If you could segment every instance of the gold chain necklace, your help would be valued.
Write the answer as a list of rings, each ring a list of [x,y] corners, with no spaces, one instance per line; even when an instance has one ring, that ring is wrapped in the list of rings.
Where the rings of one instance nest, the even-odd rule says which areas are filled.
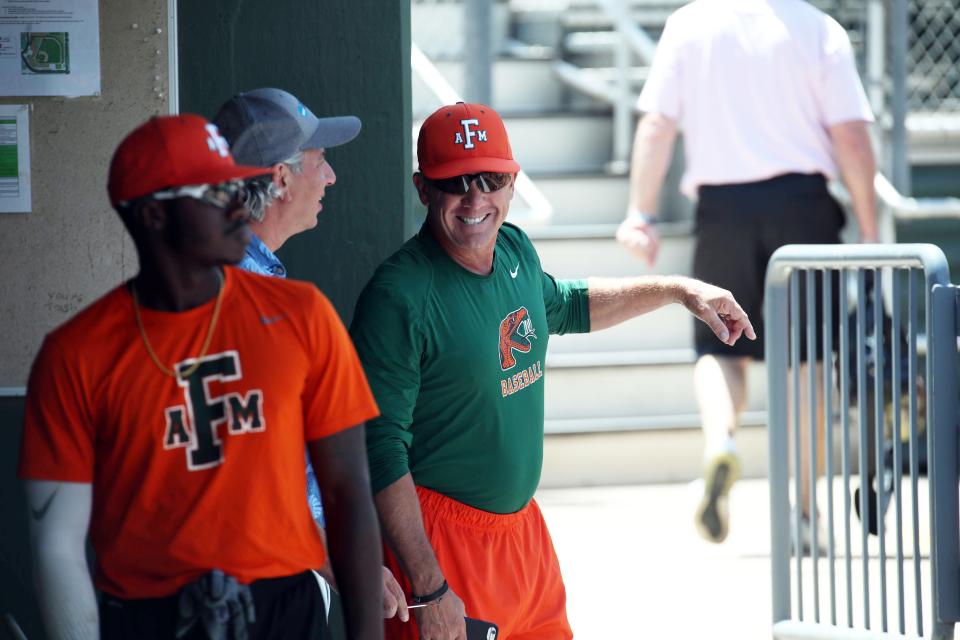
[[[218,269],[218,292],[209,327],[201,349],[194,364],[182,372],[181,377],[185,379],[190,377],[199,367],[209,348],[218,319],[224,292],[223,277]],[[131,281],[130,288],[132,294],[135,318],[141,336],[147,351],[154,364],[164,373],[177,379],[177,373],[163,364],[159,359],[150,343],[141,316],[136,288]]]

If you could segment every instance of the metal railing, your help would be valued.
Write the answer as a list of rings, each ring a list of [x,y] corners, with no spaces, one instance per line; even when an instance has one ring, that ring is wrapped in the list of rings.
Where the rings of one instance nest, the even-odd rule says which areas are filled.
[[[569,86],[593,98],[610,105],[613,112],[612,158],[606,169],[612,173],[627,173],[629,169],[632,135],[636,111],[637,96],[632,89],[633,81],[639,76],[635,72],[634,57],[640,62],[640,77],[645,77],[645,71],[652,63],[657,44],[644,29],[638,25],[630,14],[625,0],[597,0],[598,9],[612,22],[616,36],[612,52],[614,60],[614,75],[612,79],[602,79],[593,74],[593,70],[580,68],[561,59],[554,60],[554,70],[558,77]]]
[[[953,637],[954,623],[960,619],[960,521],[958,517],[957,298],[943,251],[932,245],[793,245],[780,248],[770,260],[766,280],[765,319],[768,392],[773,632],[775,639]],[[804,509],[808,514],[810,557],[803,557]],[[817,360],[817,353],[827,354],[822,367],[791,367],[792,363]],[[792,448],[794,512],[790,513],[790,449]],[[822,459],[824,478],[819,500],[817,479]],[[822,400],[812,390],[803,401],[802,383],[810,390],[820,387]],[[890,309],[883,303],[883,288],[890,288]],[[801,469],[801,449],[809,452],[806,469]],[[806,471],[806,504],[799,471]],[[928,479],[920,478],[925,453]],[[893,522],[887,527],[887,510],[893,505]],[[814,425],[822,419],[823,436]]]
[[[941,198],[915,198],[902,196],[882,173],[876,173],[874,185],[880,203],[890,209],[895,218],[903,220],[939,218],[955,218],[960,217],[960,198],[951,197]]]
[[[883,174],[879,172],[874,176],[874,187],[877,200],[877,222],[881,242],[890,243],[896,242],[896,221],[904,221],[945,218],[960,218],[960,198],[951,197],[937,198],[916,198],[903,196]],[[848,211],[848,218],[851,201],[849,193],[839,181],[831,182],[831,190]]]
[[[632,66],[631,55],[636,55],[642,65],[649,67],[652,63],[656,45],[646,32],[635,23],[628,11],[624,0],[598,0],[598,4],[607,16],[613,20],[616,31],[622,44],[615,49],[615,67],[617,71],[617,79],[612,97],[613,113],[613,156],[610,171],[625,173],[629,171],[629,166],[631,147],[631,132],[633,128],[635,103],[637,99],[630,90],[630,73]]]

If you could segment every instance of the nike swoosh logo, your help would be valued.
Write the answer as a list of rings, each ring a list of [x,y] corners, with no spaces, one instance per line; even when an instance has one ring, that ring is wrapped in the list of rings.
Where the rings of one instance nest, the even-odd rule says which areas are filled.
[[[510,271],[511,278],[516,278],[518,273],[519,267],[519,260],[515,268],[515,269]]]
[[[267,316],[261,315],[260,317],[261,321],[264,325],[268,325],[276,322],[285,318],[287,314],[283,313],[273,316]]]
[[[40,509],[31,508],[31,511],[34,519],[38,521],[43,519],[59,489],[58,486],[50,495]]]

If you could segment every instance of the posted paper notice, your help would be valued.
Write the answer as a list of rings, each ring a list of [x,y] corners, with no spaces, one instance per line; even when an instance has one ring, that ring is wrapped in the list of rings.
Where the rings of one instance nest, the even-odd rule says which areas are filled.
[[[100,94],[100,76],[98,0],[0,0],[0,96],[87,96]]]
[[[23,212],[30,212],[32,207],[29,150],[28,116],[29,110],[28,105],[0,105],[0,213]]]

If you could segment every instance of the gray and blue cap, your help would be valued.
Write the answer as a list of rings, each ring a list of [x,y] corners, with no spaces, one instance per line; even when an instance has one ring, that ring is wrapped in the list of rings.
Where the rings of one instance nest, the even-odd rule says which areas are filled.
[[[283,90],[274,88],[262,88],[235,95],[222,106],[213,121],[230,145],[231,153],[238,163],[267,167],[291,157],[300,151],[334,147],[349,142],[357,136],[361,128],[361,121],[356,116],[345,116],[318,118],[293,95]]]

